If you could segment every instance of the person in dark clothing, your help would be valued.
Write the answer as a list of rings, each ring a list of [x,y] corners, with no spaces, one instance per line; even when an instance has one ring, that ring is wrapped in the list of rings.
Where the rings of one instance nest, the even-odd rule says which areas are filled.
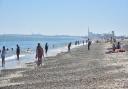
[[[5,58],[6,50],[4,45],[2,51],[1,55],[2,63],[2,67],[6,66],[5,65]]]
[[[88,50],[90,50],[91,42],[92,41],[88,41]]]
[[[18,44],[17,45],[16,51],[17,59],[18,60],[19,60],[20,50],[20,48]]]
[[[121,49],[120,42],[118,42],[117,45],[116,49]]]
[[[68,45],[68,52],[70,52],[72,42],[71,44],[71,41]]]
[[[48,43],[46,43],[45,46],[45,53],[47,56],[48,48]]]

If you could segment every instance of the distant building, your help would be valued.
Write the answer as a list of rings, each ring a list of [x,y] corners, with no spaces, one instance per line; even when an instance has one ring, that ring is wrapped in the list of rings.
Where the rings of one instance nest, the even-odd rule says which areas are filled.
[[[115,39],[115,32],[113,31],[110,33],[98,34],[91,32],[90,31],[89,26],[88,29],[88,38],[91,39],[95,40],[98,39]]]

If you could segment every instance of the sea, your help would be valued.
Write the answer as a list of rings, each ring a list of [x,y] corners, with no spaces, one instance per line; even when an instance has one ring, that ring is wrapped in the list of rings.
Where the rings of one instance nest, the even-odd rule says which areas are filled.
[[[3,69],[10,69],[23,67],[25,63],[34,62],[36,60],[35,57],[37,44],[38,44],[39,42],[44,49],[45,43],[48,43],[49,48],[48,53],[45,57],[56,56],[58,53],[65,52],[68,50],[67,46],[69,42],[72,42],[72,44],[71,48],[74,48],[78,46],[82,45],[83,40],[87,40],[83,37],[79,36],[63,36],[65,35],[52,36],[36,35],[18,35],[12,34],[10,35],[0,35],[0,50],[2,50],[2,47],[5,46],[7,50],[6,53],[5,63],[5,67],[3,68],[2,69],[1,56],[0,59],[0,70]],[[16,57],[16,47],[17,43],[20,47],[21,52],[20,56],[20,60],[18,61]],[[80,41],[80,45],[75,46],[75,41]]]

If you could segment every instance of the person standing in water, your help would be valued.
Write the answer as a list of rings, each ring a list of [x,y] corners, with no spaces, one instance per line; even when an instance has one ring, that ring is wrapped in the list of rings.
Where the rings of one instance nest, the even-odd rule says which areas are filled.
[[[46,43],[45,46],[45,53],[47,56],[48,48],[48,43]]]
[[[68,52],[70,52],[72,42],[71,44],[71,41],[68,45]]]
[[[36,58],[38,59],[37,63],[37,67],[38,66],[42,65],[42,57],[44,57],[44,51],[39,42],[38,45],[36,49]]]
[[[1,52],[2,63],[2,67],[5,67],[5,57],[6,51],[5,46],[3,46],[2,53]]]
[[[18,60],[19,60],[20,50],[20,48],[18,44],[17,45],[16,51],[17,59]]]

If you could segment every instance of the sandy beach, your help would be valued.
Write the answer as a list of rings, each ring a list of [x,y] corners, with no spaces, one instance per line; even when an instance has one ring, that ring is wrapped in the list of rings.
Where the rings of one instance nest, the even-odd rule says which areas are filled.
[[[92,44],[91,49],[90,51],[87,50],[87,46],[83,46],[72,49],[70,53],[61,53],[54,57],[50,57],[46,58],[45,59],[43,66],[38,68],[34,63],[26,63],[27,67],[25,68],[2,70],[0,76],[0,89],[128,89],[128,52],[119,53],[105,54],[107,48],[111,47],[110,43],[96,43]]]

